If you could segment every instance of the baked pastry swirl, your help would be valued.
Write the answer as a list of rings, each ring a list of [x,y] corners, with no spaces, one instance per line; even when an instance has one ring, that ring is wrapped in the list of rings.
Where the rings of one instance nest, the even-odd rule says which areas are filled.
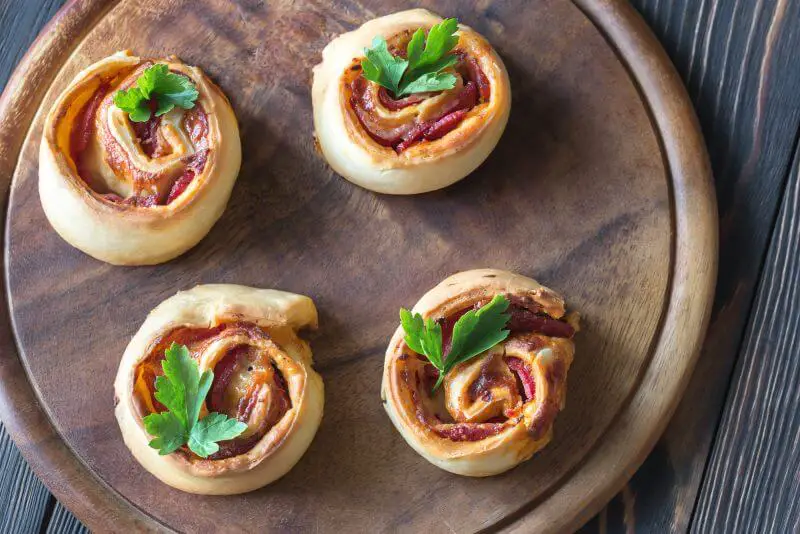
[[[452,70],[456,77],[455,87],[444,91],[412,94],[399,100],[384,87],[366,79],[360,66],[365,50],[376,36],[385,37],[390,53],[401,58],[414,32],[421,28],[426,30],[443,21],[441,17],[422,9],[413,9],[371,20],[355,30],[337,37],[323,49],[322,62],[315,67],[312,91],[315,131],[321,151],[333,169],[351,182],[380,193],[415,194],[443,188],[465,177],[481,164],[494,148],[505,128],[509,116],[511,96],[508,77],[502,61],[487,41],[467,26],[459,25],[458,42],[453,52],[458,58]]]
[[[236,119],[225,95],[199,68],[185,65],[176,58],[160,59],[139,58],[124,50],[83,69],[61,94],[46,118],[40,150],[39,192],[45,214],[55,230],[70,244],[96,258],[114,264],[135,265],[160,263],[180,255],[202,239],[224,211],[240,167],[241,147]],[[147,122],[134,122],[114,102],[114,93],[132,87],[146,69],[156,64],[168,65],[169,71],[189,79],[200,93],[192,109],[175,108],[159,117],[153,113]]]
[[[139,462],[150,472],[165,483],[187,492],[203,494],[232,494],[250,491],[270,483],[290,470],[309,446],[321,421],[324,397],[322,379],[312,368],[312,357],[309,345],[296,335],[299,329],[317,327],[317,312],[309,297],[278,291],[221,284],[199,286],[171,297],[154,309],[129,344],[121,361],[115,383],[116,415],[125,443]],[[142,420],[148,415],[166,410],[155,397],[157,375],[161,375],[164,352],[173,343],[186,346],[202,371],[213,370],[213,381],[200,413],[217,412],[247,424],[246,430],[236,438],[218,443],[219,450],[206,458],[199,457],[185,446],[166,456],[147,444],[152,440]]]
[[[382,400],[391,420],[406,440],[418,453],[437,466],[453,473],[470,476],[488,476],[503,472],[528,459],[550,441],[555,417],[564,406],[567,374],[573,359],[574,349],[572,338],[578,327],[578,314],[566,315],[564,301],[559,295],[529,278],[501,270],[482,269],[458,273],[446,279],[423,296],[412,311],[437,321],[441,325],[444,348],[450,345],[455,322],[466,312],[486,304],[497,295],[503,295],[510,302],[509,337],[480,355],[457,365],[444,378],[443,387],[432,394],[432,388],[438,377],[438,370],[423,356],[414,352],[405,344],[402,325],[395,333],[386,352],[382,389]]]

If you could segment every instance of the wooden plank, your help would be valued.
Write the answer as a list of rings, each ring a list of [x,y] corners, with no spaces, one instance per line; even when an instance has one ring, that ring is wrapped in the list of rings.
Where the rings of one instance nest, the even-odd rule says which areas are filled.
[[[67,509],[60,503],[60,502],[56,502],[55,507],[47,525],[46,534],[88,534],[89,530]]]
[[[0,424],[0,532],[7,533],[18,533],[37,532],[48,510],[48,504],[52,498],[46,488],[33,474],[6,432],[4,427]]]
[[[739,358],[721,423],[692,524],[693,532],[800,532],[800,357],[800,204],[800,148],[796,152],[794,167],[782,205],[742,350]]]
[[[721,0],[632,0],[659,38],[681,74],[696,107],[710,153],[718,197],[721,226],[720,268],[714,312],[705,347],[683,402],[653,453],[632,479],[626,491],[616,497],[608,509],[585,527],[586,532],[625,532],[629,529],[645,532],[683,532],[687,530],[742,337],[774,220],[790,165],[800,117],[800,73],[795,60],[800,41],[800,30],[794,22],[800,19],[800,0],[725,1]]]
[[[11,73],[41,29],[52,17],[65,0],[17,0],[0,2],[0,26],[3,30],[0,34],[0,48],[3,52],[0,56],[0,88],[4,88]]]

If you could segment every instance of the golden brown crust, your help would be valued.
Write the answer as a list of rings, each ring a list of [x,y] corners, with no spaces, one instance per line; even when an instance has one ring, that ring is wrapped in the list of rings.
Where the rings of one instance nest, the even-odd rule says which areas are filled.
[[[229,494],[247,492],[272,482],[290,470],[309,446],[321,420],[323,404],[323,385],[320,377],[312,368],[312,356],[308,344],[297,336],[297,329],[317,327],[316,309],[308,297],[277,291],[220,284],[199,286],[171,297],[154,309],[130,343],[121,361],[115,384],[117,403],[115,412],[126,444],[139,462],[149,471],[164,482],[183,491],[204,494]],[[234,452],[204,459],[184,450],[162,456],[147,444],[153,438],[144,430],[143,418],[154,410],[149,383],[143,386],[139,379],[143,365],[148,365],[163,352],[164,345],[176,339],[189,347],[201,370],[214,369],[235,349],[244,349],[256,355],[252,362],[268,362],[274,369],[266,368],[270,378],[277,381],[258,389],[260,397],[254,399],[253,405],[241,419],[249,425],[241,439],[250,443],[238,449],[236,443],[230,444]],[[283,389],[288,396],[287,403],[276,410],[269,408]],[[188,341],[196,332],[201,331],[202,340],[195,343]]]
[[[459,50],[476,61],[489,81],[490,97],[470,109],[463,120],[451,131],[439,139],[415,143],[399,154],[391,147],[383,146],[374,140],[359,121],[350,103],[353,59],[360,57],[376,35],[391,38],[400,33],[430,27],[442,21],[441,17],[422,8],[397,13],[369,21],[356,30],[339,36],[324,49],[322,62],[315,67],[312,93],[316,136],[323,153],[334,170],[353,183],[378,192],[394,194],[414,194],[439,189],[462,179],[482,163],[496,145],[506,125],[510,111],[511,93],[507,74],[502,61],[485,38],[466,26],[459,26]],[[377,111],[387,122],[418,121],[462,88],[459,84],[455,89],[397,111],[378,106]],[[372,82],[368,82],[372,91],[377,90]]]
[[[411,446],[432,463],[454,473],[471,476],[487,476],[501,473],[528,459],[550,441],[555,417],[564,404],[567,373],[574,356],[574,345],[570,337],[555,337],[538,333],[512,332],[508,339],[482,355],[456,366],[445,378],[443,392],[429,396],[431,382],[425,382],[425,372],[432,367],[405,345],[403,328],[399,327],[390,342],[385,358],[382,394],[385,408],[396,427]],[[577,329],[577,314],[565,317],[564,301],[559,295],[531,279],[505,271],[482,269],[459,273],[443,281],[420,299],[412,311],[425,317],[446,318],[502,294],[555,318],[562,318]],[[524,374],[531,378],[527,387],[520,378]]]
[[[148,60],[124,51],[99,61],[83,70],[60,95],[46,118],[40,151],[39,192],[45,213],[56,231],[70,244],[96,258],[113,264],[136,265],[161,263],[185,252],[205,236],[224,210],[240,167],[241,147],[236,119],[227,98],[198,68],[186,66],[175,58]],[[178,108],[162,116],[158,133],[170,153],[148,157],[125,113],[113,106],[113,91],[135,82],[135,73],[151,63],[164,63],[172,70],[190,78],[200,92],[195,107],[207,119],[207,130],[201,138],[194,138],[183,122],[188,113]],[[71,134],[86,105],[99,91],[106,91],[92,122],[94,129],[84,152],[87,171],[79,169],[74,157]],[[184,192],[165,205],[169,189],[190,160],[201,155],[204,159]],[[137,205],[133,196],[143,188],[161,204],[148,207]]]

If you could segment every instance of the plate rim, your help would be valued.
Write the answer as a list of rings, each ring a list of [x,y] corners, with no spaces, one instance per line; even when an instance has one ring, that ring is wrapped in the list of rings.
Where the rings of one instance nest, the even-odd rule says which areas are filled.
[[[710,162],[695,111],[681,79],[661,45],[644,20],[626,0],[570,0],[598,30],[623,64],[648,112],[662,152],[668,174],[673,232],[669,295],[650,359],[630,397],[587,455],[549,492],[487,528],[491,530],[553,532],[575,530],[597,513],[638,469],[665,429],[682,396],[695,367],[710,318],[717,273],[718,249],[718,218]],[[170,528],[137,507],[96,475],[70,447],[53,425],[26,371],[14,332],[8,293],[8,197],[22,147],[40,107],[41,100],[64,63],[89,32],[120,0],[68,0],[40,33],[14,71],[0,99],[0,168],[0,194],[5,201],[3,222],[3,271],[0,327],[0,418],[29,465],[51,492],[93,530],[120,528],[163,532]],[[684,364],[682,372],[659,378],[658,364],[675,360],[675,353]],[[652,403],[643,391],[656,382],[662,394]],[[632,414],[643,408],[651,411],[646,424]],[[646,434],[641,440],[623,439],[633,431]],[[606,466],[610,456],[618,459],[610,475]],[[682,342],[677,342],[675,332],[680,332]],[[697,253],[706,262],[698,264]],[[22,123],[28,126],[23,129],[14,126]]]

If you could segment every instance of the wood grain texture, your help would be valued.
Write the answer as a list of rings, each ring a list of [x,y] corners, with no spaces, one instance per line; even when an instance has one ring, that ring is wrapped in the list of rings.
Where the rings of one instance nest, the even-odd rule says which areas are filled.
[[[629,483],[632,506],[620,494],[605,515],[607,522],[596,521],[586,527],[588,532],[629,532],[629,528],[644,532],[685,532],[688,528],[749,313],[784,186],[790,170],[794,143],[800,122],[800,74],[796,62],[796,52],[800,44],[800,3],[796,0],[728,1],[706,0],[632,0],[650,24],[686,83],[709,147],[720,213],[720,270],[712,320],[697,369],[676,415],[652,454]],[[628,522],[623,521],[625,506],[631,509]]]
[[[175,262],[154,268],[116,269],[88,259],[49,233],[34,189],[39,116],[22,150],[11,199],[7,258],[15,330],[34,386],[57,429],[93,472],[148,514],[186,530],[206,530],[231,517],[250,527],[346,529],[381,525],[388,530],[469,530],[499,526],[526,530],[531,510],[549,510],[550,530],[575,524],[600,506],[649,450],[686,382],[705,314],[714,269],[715,223],[702,143],[677,78],[657,52],[638,80],[665,133],[664,117],[672,117],[671,137],[658,139],[637,88],[605,39],[570,3],[551,2],[466,5],[462,2],[437,2],[436,9],[459,17],[489,37],[506,59],[518,97],[506,137],[486,166],[460,185],[439,193],[413,198],[380,198],[342,182],[317,158],[311,142],[307,74],[328,38],[384,10],[378,2],[342,3],[332,10],[326,3],[224,3],[118,3],[83,39],[53,85],[58,89],[85,64],[124,46],[156,53],[176,52],[188,61],[201,64],[231,96],[242,125],[246,161],[228,212],[202,244]],[[280,287],[312,295],[321,309],[323,329],[313,343],[317,365],[327,382],[329,402],[321,430],[305,458],[285,479],[265,490],[231,500],[184,495],[156,483],[127,455],[107,405],[116,359],[148,310],[175,290],[208,280]],[[488,263],[534,275],[564,292],[588,320],[577,349],[592,356],[575,363],[568,407],[557,425],[557,439],[540,457],[502,477],[480,481],[455,478],[423,463],[395,434],[377,403],[382,350],[399,305],[407,304],[448,273]],[[91,527],[126,526],[129,512],[146,528],[148,520],[87,475],[59,444],[43,413],[3,411],[32,464]],[[32,397],[17,360],[3,358],[0,379],[10,400]],[[641,22],[635,19],[624,42],[625,55],[658,46]],[[597,2],[615,25],[605,37],[623,29],[630,12],[613,2]],[[98,384],[96,388],[76,388],[65,401],[64,384]],[[164,31],[191,21],[192,34]],[[199,53],[196,42],[214,43],[211,53]],[[91,329],[86,327],[75,308],[92,317]],[[671,199],[664,162],[675,180]],[[106,4],[86,2],[84,7],[105,10]],[[279,54],[291,42],[291,60]],[[476,205],[488,208],[476,222]],[[600,451],[612,428],[616,437]],[[667,318],[663,339],[658,325]],[[347,451],[332,453],[346,441]],[[63,466],[48,472],[47,463]]]
[[[0,27],[3,31],[0,35],[0,49],[3,53],[0,57],[0,88],[4,88],[12,72],[23,56],[28,47],[34,40],[43,26],[53,17],[59,7],[63,4],[63,0],[39,0],[35,2],[22,2],[17,0],[0,2]]]
[[[798,150],[773,236],[757,296],[708,468],[692,523],[692,532],[800,532],[800,177],[800,150]]]
[[[66,508],[59,502],[57,502],[51,515],[47,523],[46,534],[88,534],[89,530]]]
[[[0,532],[7,533],[25,533],[38,531],[40,524],[44,521],[47,511],[47,506],[52,497],[44,486],[35,476],[23,459],[4,429],[0,426]]]

